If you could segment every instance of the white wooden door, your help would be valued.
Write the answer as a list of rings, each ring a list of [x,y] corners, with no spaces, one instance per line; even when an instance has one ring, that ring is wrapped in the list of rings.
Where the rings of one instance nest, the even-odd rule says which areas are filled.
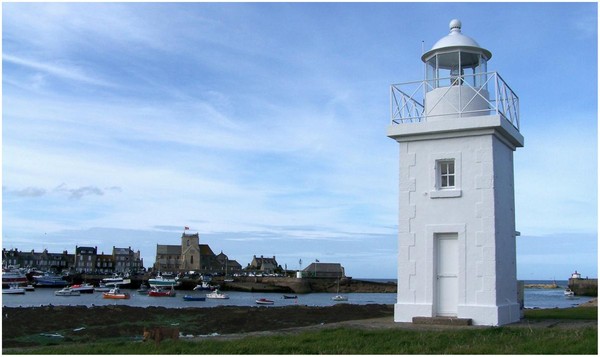
[[[457,316],[458,292],[458,271],[459,265],[458,242],[458,235],[455,233],[436,234],[437,255],[436,264],[437,268],[436,277],[437,281],[436,292],[436,312],[437,316]]]

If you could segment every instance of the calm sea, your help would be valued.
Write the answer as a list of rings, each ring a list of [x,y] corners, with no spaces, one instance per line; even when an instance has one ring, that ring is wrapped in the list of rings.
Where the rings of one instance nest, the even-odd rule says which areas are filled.
[[[184,295],[205,296],[206,292],[177,291],[177,297],[151,297],[139,294],[134,290],[121,289],[129,292],[132,297],[128,300],[117,300],[103,299],[101,293],[85,294],[71,297],[55,296],[54,291],[59,289],[47,288],[39,288],[32,292],[27,292],[23,295],[2,294],[2,305],[8,307],[25,307],[47,305],[83,305],[87,306],[102,305],[125,305],[142,307],[151,306],[161,306],[171,308],[200,307],[213,307],[223,305],[246,306],[256,306],[255,301],[260,298],[267,298],[275,301],[274,306],[284,306],[297,304],[311,306],[329,306],[340,303],[332,301],[333,293],[314,293],[297,295],[298,299],[284,299],[282,293],[274,293],[224,292],[231,298],[226,300],[216,300],[208,299],[202,302],[190,302],[182,300]],[[592,299],[591,297],[580,297],[566,298],[562,292],[567,285],[567,281],[556,281],[562,289],[525,289],[525,308],[564,308],[578,305]],[[344,295],[348,297],[348,301],[343,303],[358,304],[394,304],[396,300],[396,293],[349,293]],[[361,279],[384,282],[396,280],[394,279]],[[526,281],[526,284],[541,283],[551,283],[551,281]]]

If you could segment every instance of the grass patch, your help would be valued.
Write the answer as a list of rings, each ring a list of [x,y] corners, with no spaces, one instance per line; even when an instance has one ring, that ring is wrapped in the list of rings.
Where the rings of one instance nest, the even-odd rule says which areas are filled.
[[[26,354],[456,354],[597,354],[598,341],[596,328],[552,329],[533,329],[506,327],[491,328],[455,329],[441,331],[385,330],[368,331],[356,329],[340,328],[300,333],[296,335],[280,335],[261,337],[252,337],[236,340],[173,341],[169,340],[163,341],[158,347],[153,343],[146,343],[127,341],[114,341],[88,344],[80,343],[56,346],[48,346],[32,349],[25,349],[15,352]]]
[[[572,308],[565,308],[543,309],[529,309],[525,310],[524,314],[526,319],[561,319],[584,320],[598,320],[598,307],[574,307]]]

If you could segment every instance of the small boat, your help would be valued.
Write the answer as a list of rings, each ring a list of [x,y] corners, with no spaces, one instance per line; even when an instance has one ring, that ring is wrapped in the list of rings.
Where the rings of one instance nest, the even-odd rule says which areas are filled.
[[[565,288],[564,295],[567,297],[571,297],[575,295],[575,294],[571,289],[567,288],[566,290]]]
[[[148,296],[157,297],[175,297],[176,293],[174,289],[167,290],[159,288],[154,288],[148,292]]]
[[[38,286],[50,286],[63,287],[68,285],[68,281],[64,280],[62,276],[50,274],[51,273],[47,273],[41,276],[34,276],[33,278],[35,281],[35,285]]]
[[[2,285],[21,284],[26,284],[28,281],[26,275],[21,272],[20,270],[16,269],[12,269],[8,270],[3,270],[2,275]]]
[[[337,295],[331,298],[333,299],[331,300],[336,301],[348,301],[348,297],[340,295]]]
[[[201,282],[201,283],[196,285],[193,290],[195,291],[210,290],[214,290],[214,286],[213,288],[208,282]]]
[[[340,294],[340,279],[338,279],[337,286],[337,295],[333,297],[332,298],[333,301],[348,301],[348,297],[341,295]]]
[[[55,295],[58,296],[80,296],[80,293],[81,292],[72,290],[70,287],[64,287],[63,289],[56,291],[55,290]]]
[[[275,301],[264,298],[261,298],[256,300],[256,304],[263,305],[273,305]]]
[[[118,285],[126,285],[131,283],[131,279],[125,278],[121,276],[115,275],[112,276],[114,277],[106,278],[102,279],[102,282],[107,285],[117,286]]]
[[[180,283],[177,278],[170,278],[160,275],[155,278],[150,279],[148,280],[148,284],[152,287],[169,287],[178,286]]]
[[[223,294],[218,290],[214,290],[214,291],[208,294],[206,294],[206,298],[213,299],[229,299],[229,296],[225,294]]]
[[[101,283],[100,282],[99,287],[94,288],[94,291],[97,292],[108,292],[112,289],[110,287],[103,283]]]
[[[11,284],[8,289],[2,289],[2,294],[25,294],[25,289],[23,288],[18,287],[18,285],[16,284]]]
[[[297,299],[297,295],[283,295],[283,298],[286,299]]]
[[[107,292],[103,293],[103,298],[108,299],[129,299],[130,295],[126,292],[121,292],[119,288],[115,287],[116,288],[111,289]]]
[[[143,284],[139,287],[141,288],[137,290],[138,294],[143,295],[148,295],[149,291],[149,289],[147,285]]]
[[[29,284],[28,285],[24,287],[25,291],[35,291],[35,287],[33,285]]]
[[[185,295],[183,298],[184,301],[204,301],[207,299],[204,297],[188,295]]]
[[[78,291],[83,294],[83,293],[90,294],[94,292],[94,286],[90,284],[84,283],[86,284],[79,284],[71,285],[71,287],[70,288],[75,291]]]

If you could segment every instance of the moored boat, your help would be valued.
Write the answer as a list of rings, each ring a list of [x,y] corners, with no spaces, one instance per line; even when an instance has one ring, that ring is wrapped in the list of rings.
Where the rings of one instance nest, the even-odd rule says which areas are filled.
[[[275,301],[264,298],[260,298],[260,299],[255,300],[256,304],[263,305],[273,305]]]
[[[55,295],[58,296],[80,296],[80,292],[79,291],[75,291],[68,287],[64,287],[63,289],[56,291],[55,290]]]
[[[158,277],[152,278],[148,280],[148,283],[152,288],[157,287],[169,287],[178,286],[180,283],[177,278],[171,278],[160,275]]]
[[[71,285],[70,288],[75,291],[78,291],[83,294],[84,293],[89,294],[93,293],[95,289],[93,285],[86,283],[84,284],[79,284]]]
[[[229,299],[229,296],[220,292],[220,291],[216,289],[212,292],[208,294],[206,294],[206,298],[213,299]]]
[[[166,290],[167,289],[155,288],[153,289],[152,289],[148,292],[148,296],[157,297],[175,297],[176,293],[174,289]]]
[[[35,282],[35,286],[42,287],[40,286],[57,287],[63,287],[68,285],[68,281],[64,280],[62,276],[49,273],[45,273],[44,275],[38,276],[34,276],[33,278]]]
[[[195,291],[207,290],[208,291],[214,290],[215,288],[211,286],[208,282],[204,282],[204,281],[199,284],[195,285],[197,286],[192,289]]]
[[[35,291],[35,287],[33,285],[29,284],[28,285],[24,287],[25,291]]]
[[[283,298],[286,299],[297,299],[297,295],[283,295]]]
[[[112,289],[104,283],[100,283],[99,286],[94,288],[94,291],[97,292],[108,292]]]
[[[575,295],[575,294],[571,289],[567,288],[566,290],[565,288],[564,295],[567,297],[571,297]]]
[[[149,291],[149,289],[147,285],[143,284],[139,287],[141,288],[137,290],[137,293],[141,295],[148,295]]]
[[[17,287],[19,286],[15,283],[13,283],[6,289],[2,289],[2,294],[25,294],[25,289],[23,288]]]
[[[183,298],[184,301],[204,301],[207,299],[204,297],[189,295],[185,295]]]
[[[115,285],[113,286],[120,285],[126,285],[131,283],[131,279],[125,278],[124,277],[115,275],[115,276],[108,278],[106,278],[102,279],[102,282],[107,285]]]
[[[119,288],[117,287],[111,289],[107,292],[102,293],[104,299],[129,299],[130,297],[129,293],[125,292],[121,292]]]
[[[348,301],[348,297],[340,295],[337,295],[331,298],[333,299],[331,300],[336,301]]]
[[[26,275],[21,272],[20,270],[16,269],[11,269],[9,270],[3,270],[2,273],[2,283],[3,285],[7,285],[9,286],[13,284],[22,285],[27,284],[28,281]]]

